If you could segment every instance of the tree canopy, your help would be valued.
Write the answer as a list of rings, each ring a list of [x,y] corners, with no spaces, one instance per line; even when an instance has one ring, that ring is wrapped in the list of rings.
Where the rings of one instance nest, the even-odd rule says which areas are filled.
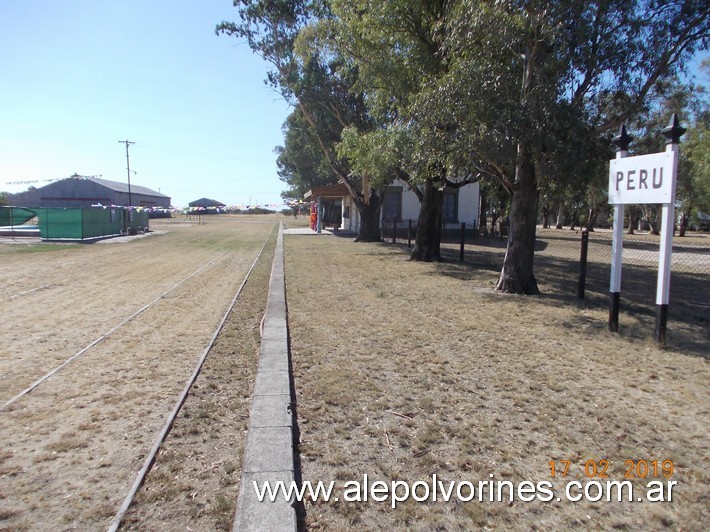
[[[530,294],[539,292],[533,271],[535,234],[540,197],[557,200],[598,180],[609,154],[609,139],[621,124],[652,110],[654,95],[684,70],[695,51],[707,49],[710,32],[710,7],[705,0],[400,0],[379,3],[366,0],[242,0],[237,2],[241,23],[223,23],[217,30],[247,39],[251,47],[276,67],[268,79],[299,107],[333,173],[347,185],[357,205],[363,208],[389,178],[396,176],[406,180],[421,199],[418,241],[413,258],[437,260],[442,188],[478,179],[499,181],[503,188],[487,187],[490,191],[506,190],[510,195],[508,246],[497,288],[502,291]],[[707,134],[700,126],[688,152],[696,172],[703,167]],[[588,186],[587,201],[600,203],[598,187]]]

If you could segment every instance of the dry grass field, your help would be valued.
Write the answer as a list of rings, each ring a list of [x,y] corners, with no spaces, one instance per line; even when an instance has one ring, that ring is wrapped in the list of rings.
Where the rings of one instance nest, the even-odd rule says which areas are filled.
[[[129,515],[129,524],[147,530],[192,521],[204,528],[224,527],[233,512],[240,463],[240,446],[249,412],[250,374],[255,369],[259,322],[265,300],[277,217],[220,217],[199,225],[178,220],[152,221],[153,234],[140,239],[115,239],[93,244],[0,244],[0,296],[4,302],[0,354],[0,400],[3,404],[47,372],[98,339],[102,340],[30,393],[0,411],[0,529],[19,530],[106,529],[126,495],[153,442],[254,259],[269,235],[273,235],[248,287],[216,345],[156,466],[139,496],[139,502],[151,501],[150,512],[139,504]],[[175,476],[170,456],[180,456],[180,442],[193,441]],[[144,312],[124,324],[125,319],[147,306]]]
[[[405,502],[392,509],[385,501],[306,503],[306,524],[310,530],[377,530],[566,529],[705,530],[710,519],[708,462],[710,458],[710,406],[707,325],[681,321],[669,322],[669,348],[660,351],[650,338],[654,327],[625,307],[620,318],[621,334],[608,334],[606,298],[593,294],[583,303],[541,261],[539,279],[542,295],[534,298],[493,293],[498,270],[486,262],[426,264],[409,262],[406,247],[381,244],[357,244],[346,238],[287,235],[285,239],[286,273],[292,355],[301,441],[299,446],[303,480],[324,481],[379,480],[431,481],[432,474],[445,481],[551,481],[558,497],[570,479],[585,480],[584,464],[589,460],[609,462],[608,477],[587,480],[625,480],[626,460],[673,460],[675,488],[672,502],[530,502]],[[568,478],[552,478],[549,461],[571,460]],[[659,469],[657,477],[631,478],[635,489],[640,490],[651,480],[666,481]]]
[[[467,248],[466,263],[457,263],[453,245],[444,264],[411,263],[404,245],[355,244],[347,237],[286,235],[285,241],[287,295],[300,443],[298,448],[303,480],[383,480],[430,481],[433,474],[444,482],[500,480],[550,482],[560,497],[568,480],[624,480],[625,460],[674,461],[672,502],[402,502],[393,510],[388,503],[307,502],[304,526],[311,530],[376,530],[565,529],[704,530],[709,519],[707,462],[710,458],[709,340],[707,322],[687,314],[705,312],[707,296],[679,305],[669,324],[669,347],[660,351],[651,340],[653,317],[631,292],[621,311],[621,334],[608,334],[603,275],[590,261],[590,288],[586,302],[575,298],[576,269],[549,235],[536,262],[542,297],[520,297],[494,293],[501,251],[495,244],[480,242]],[[227,530],[232,525],[259,346],[259,325],[264,309],[278,217],[224,216],[199,224],[184,219],[151,221],[152,234],[141,238],[113,239],[94,244],[0,243],[0,297],[4,301],[0,350],[0,406],[54,367],[101,340],[33,391],[0,410],[0,530],[100,530],[110,524],[173,405],[247,271],[270,234],[268,243],[126,518],[123,530]],[[584,477],[584,463],[609,460],[608,479]],[[655,284],[629,267],[629,280],[652,291]],[[702,278],[689,278],[689,293],[707,291]],[[631,479],[640,491],[650,479],[667,480],[658,475]],[[569,477],[559,478],[562,460],[571,460]],[[287,226],[305,226],[306,218],[289,219]],[[549,461],[556,461],[558,476],[551,478]]]
[[[710,341],[710,234],[675,237],[673,245],[669,317],[669,342],[673,348],[689,353],[707,354]],[[624,235],[621,299],[621,318],[626,321],[625,334],[642,339],[652,335],[655,327],[659,237],[646,234]],[[545,287],[545,296],[567,299],[577,294],[581,245],[579,231],[538,228],[535,258],[535,271],[538,282]],[[588,258],[585,296],[587,306],[602,308],[605,312],[608,307],[612,235],[609,230],[598,230],[589,234]],[[491,274],[490,286],[494,286],[504,259],[506,240],[479,238],[468,240],[465,247],[465,265],[458,265],[459,245],[449,242],[443,245],[446,257],[453,262],[451,271],[488,270]]]

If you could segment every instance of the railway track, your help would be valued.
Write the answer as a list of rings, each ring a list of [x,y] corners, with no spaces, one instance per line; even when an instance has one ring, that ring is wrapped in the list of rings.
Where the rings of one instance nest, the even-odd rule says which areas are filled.
[[[45,374],[12,398],[4,403],[0,409],[1,411],[31,392],[73,361],[87,352],[105,340],[111,335],[125,325],[136,318],[145,311],[162,300],[169,294],[197,275],[212,264],[227,254],[226,250],[202,266],[161,294],[151,302],[145,305],[98,337],[54,368]]]
[[[220,252],[111,327],[0,406],[0,492],[8,509],[0,518],[0,524],[12,528],[56,526],[105,527],[112,517],[117,526],[148,471],[223,327],[273,234],[273,229],[263,241],[245,274],[246,257],[230,250]],[[185,378],[191,353],[162,340],[167,335],[175,335],[175,345],[191,334],[191,328],[184,332],[179,324],[191,319],[186,308],[193,309],[194,320],[203,323],[222,316],[186,383]],[[204,312],[199,306],[201,299],[214,302],[216,292],[222,297],[234,294],[224,310],[209,305]],[[129,472],[137,470],[136,459],[144,462],[117,514],[118,495],[127,489]],[[182,379],[182,390],[165,420],[169,395],[177,387],[178,377]],[[84,484],[97,487],[96,492],[84,490],[78,498],[72,489]],[[150,347],[150,356],[143,356],[144,347],[130,348],[138,338]],[[166,360],[183,368],[178,373],[163,365]],[[243,275],[235,294],[236,275],[240,270]],[[150,327],[160,319],[162,330],[155,331]],[[83,386],[70,384],[81,379],[90,384]],[[84,356],[100,348],[100,355]],[[44,409],[49,401],[56,410]],[[75,504],[61,503],[65,497]],[[158,417],[161,427],[157,430]]]
[[[172,410],[154,441],[153,445],[145,460],[141,469],[135,479],[132,486],[108,529],[109,532],[115,532],[119,527],[131,504],[138,490],[143,483],[155,460],[159,450],[170,430],[192,387],[197,379],[208,356],[245,286],[273,233],[273,230],[256,256],[211,338],[204,350],[193,372],[179,396]]]
[[[54,287],[58,287],[70,279],[67,275],[75,268],[82,264],[81,260],[71,259],[52,264],[52,270],[47,272],[49,278],[43,278],[44,283],[40,286],[32,285],[22,286],[15,293],[4,295],[9,301],[32,293],[38,290]],[[110,245],[93,243],[95,244],[79,244],[86,246],[102,246],[101,254],[92,258],[92,273],[96,275],[110,273],[117,260],[125,260],[126,251],[121,244],[114,243]],[[22,271],[3,272],[3,278],[9,286],[12,281],[21,282],[26,277]],[[185,244],[189,245],[212,236],[214,233],[196,235],[189,239],[185,239]],[[142,242],[136,242],[133,244],[145,244]]]
[[[225,235],[212,232],[192,232],[189,227],[180,234],[166,235],[156,242],[136,241],[129,245],[111,244],[111,254],[106,254],[107,245],[72,251],[70,256],[78,252],[78,258],[63,260],[52,251],[33,271],[24,273],[25,281],[35,281],[28,289],[10,297],[9,319],[4,320],[5,352],[0,354],[0,412],[52,376],[57,371],[96,346],[139,315],[157,306],[186,282],[193,284],[190,280],[202,267],[227,254],[224,250]],[[43,322],[48,309],[53,317],[61,313],[61,321],[57,326],[74,333],[71,339],[62,340],[58,346],[52,326]],[[135,279],[138,268],[157,273],[149,279]],[[196,248],[195,258],[182,262],[180,254]],[[151,252],[159,241],[162,248],[170,247],[170,255]],[[0,272],[1,284],[9,285],[6,266]],[[106,283],[122,287],[119,293],[106,291]],[[45,351],[45,356],[31,355],[38,347]],[[136,264],[136,270],[127,269],[124,264]],[[15,267],[21,271],[26,259]],[[124,315],[124,319],[116,321],[115,315]],[[72,264],[71,271],[65,268],[65,264]],[[192,263],[194,271],[185,268]],[[35,256],[22,254],[19,258]],[[87,268],[86,261],[90,260],[89,272]]]

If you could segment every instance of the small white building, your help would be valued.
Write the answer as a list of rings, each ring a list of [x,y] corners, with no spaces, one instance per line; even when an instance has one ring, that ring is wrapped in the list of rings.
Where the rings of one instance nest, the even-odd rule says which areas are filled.
[[[467,228],[476,228],[479,220],[479,183],[472,183],[459,188],[448,188],[444,190],[443,221],[446,229],[460,229],[461,223],[465,223]],[[396,218],[398,227],[403,228],[408,225],[410,219],[414,226],[419,218],[420,203],[416,195],[403,180],[395,180],[392,185],[388,186],[385,190],[381,216],[381,223],[391,228]],[[339,229],[357,232],[360,226],[360,220],[359,213],[346,189],[345,194],[339,197],[341,204],[341,223]],[[333,186],[333,192],[340,194],[344,188],[343,184]],[[323,199],[335,199],[324,191]],[[313,199],[318,198],[316,188],[312,192]]]

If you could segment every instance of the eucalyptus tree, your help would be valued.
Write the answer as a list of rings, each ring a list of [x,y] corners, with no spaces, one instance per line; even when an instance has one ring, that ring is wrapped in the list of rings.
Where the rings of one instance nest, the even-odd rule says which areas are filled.
[[[502,181],[494,179],[485,179],[481,181],[479,190],[481,202],[479,215],[480,219],[479,230],[482,235],[494,237],[501,235],[501,230],[509,213],[511,194]],[[495,229],[498,223],[500,229]],[[490,226],[488,225],[489,221],[490,216]]]
[[[689,125],[687,133],[681,140],[678,166],[676,196],[676,204],[678,208],[680,235],[684,236],[691,214],[702,203],[702,187],[698,168],[693,163],[693,155],[697,156],[700,152],[697,148],[710,119],[710,108],[708,104],[708,94],[705,88],[690,82],[684,83],[679,80],[672,80],[657,84],[653,100],[648,106],[645,112],[632,122],[634,141],[631,146],[635,153],[644,154],[662,151],[665,143],[665,138],[660,132],[667,124],[674,113],[679,116],[681,123]],[[652,234],[659,234],[659,229],[660,205],[641,205],[640,209],[644,221],[650,225]]]
[[[343,128],[350,126],[362,131],[372,129],[373,124],[362,94],[352,89],[358,78],[356,70],[343,68],[340,58],[331,54],[320,54],[317,49],[307,56],[296,54],[295,47],[299,34],[316,22],[331,16],[328,2],[316,0],[235,0],[234,4],[238,10],[239,22],[223,22],[216,27],[217,33],[245,39],[252,50],[273,66],[267,77],[267,82],[301,113],[303,119],[311,129],[334,175],[345,184],[360,214],[361,222],[357,241],[376,241],[380,239],[379,221],[382,199],[381,189],[371,188],[352,173],[347,160],[338,157],[335,147],[340,140]]]
[[[672,87],[656,111],[651,114],[651,123],[667,124],[672,114],[676,113],[687,126],[687,131],[681,140],[677,179],[676,202],[678,217],[678,230],[680,236],[685,236],[687,228],[692,216],[697,216],[698,212],[710,212],[710,139],[707,131],[710,127],[710,99],[706,88],[691,83],[686,85],[679,84]],[[705,69],[710,71],[710,61],[708,61]]]
[[[282,128],[284,139],[284,145],[275,148],[277,168],[280,179],[288,185],[289,189],[281,193],[284,198],[294,199],[301,198],[309,190],[315,187],[327,185],[336,182],[337,178],[321,148],[313,130],[306,122],[300,109],[295,108],[288,116]]]
[[[538,194],[545,166],[555,165],[569,157],[583,167],[585,158],[579,158],[564,145],[584,146],[616,128],[640,111],[656,83],[677,72],[698,48],[707,49],[710,19],[710,8],[704,0],[459,0],[447,26],[445,46],[451,59],[444,93],[468,95],[467,102],[453,96],[461,111],[456,122],[471,122],[471,151],[487,162],[499,161],[501,147],[514,153],[511,165],[496,172],[512,191],[508,245],[497,287],[500,291],[533,294],[539,292],[533,270]]]
[[[710,110],[706,110],[694,120],[688,131],[684,149],[689,165],[687,178],[685,182],[679,183],[681,204],[681,217],[680,236],[685,236],[685,231],[692,216],[700,217],[700,213],[710,214]]]
[[[440,108],[445,103],[438,100],[439,81],[448,71],[448,51],[444,45],[446,21],[453,3],[448,0],[398,0],[377,3],[366,0],[332,0],[334,17],[328,28],[330,39],[341,55],[350,57],[360,73],[358,85],[365,93],[372,112],[378,118],[379,130],[362,135],[352,135],[340,150],[354,161],[360,156],[365,164],[386,159],[387,163],[377,169],[370,164],[367,169],[370,174],[382,176],[382,171],[405,180],[419,199],[420,207],[415,245],[411,256],[412,260],[435,261],[441,260],[440,249],[444,189],[461,187],[478,179],[480,175],[461,148],[461,133],[456,122],[452,122]]]

